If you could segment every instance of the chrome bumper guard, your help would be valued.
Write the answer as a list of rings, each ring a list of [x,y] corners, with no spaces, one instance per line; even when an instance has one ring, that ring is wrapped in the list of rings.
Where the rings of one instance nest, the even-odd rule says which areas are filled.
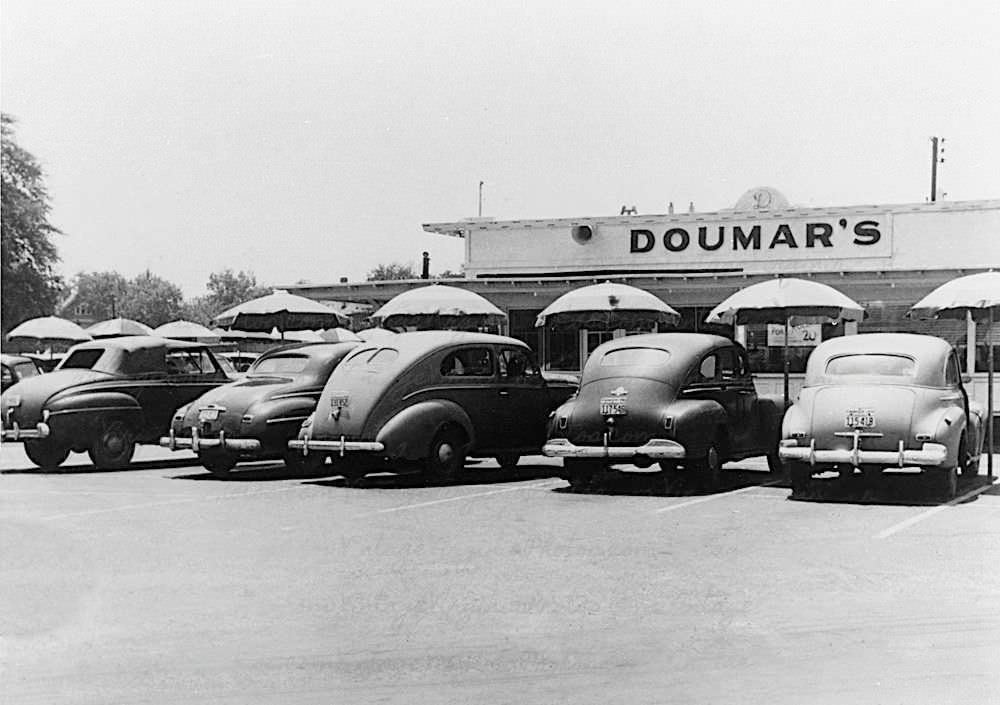
[[[878,437],[882,434],[867,434],[859,431],[838,433],[834,435],[854,438],[852,449],[817,449],[815,439],[810,439],[809,447],[797,445],[797,441],[793,439],[782,440],[779,447],[779,456],[782,461],[806,462],[811,465],[822,464],[847,464],[856,467],[866,464],[903,467],[912,466],[941,466],[947,458],[947,446],[936,443],[923,443],[921,449],[904,449],[904,441],[900,440],[897,449],[893,451],[882,451],[864,450],[859,447],[860,439],[866,437]]]
[[[183,437],[177,437],[174,431],[170,431],[169,435],[160,439],[160,445],[171,450],[189,449],[197,453],[202,449],[219,448],[242,452],[255,451],[261,449],[261,443],[258,439],[227,438],[224,431],[220,431],[218,438],[200,437],[197,430],[193,427],[191,438]]]
[[[359,441],[347,441],[342,435],[339,440],[332,441],[314,440],[309,438],[292,440],[287,443],[290,450],[302,450],[303,456],[307,456],[309,452],[314,451],[329,453],[337,453],[342,457],[348,452],[380,452],[384,450],[384,444],[379,442]]]
[[[640,446],[578,446],[564,438],[557,438],[549,441],[542,448],[543,455],[550,457],[594,459],[633,459],[637,457],[643,457],[655,460],[679,460],[686,457],[686,452],[683,446],[675,441],[663,439],[653,439]]]
[[[41,422],[37,424],[34,428],[22,428],[14,421],[11,428],[4,428],[2,432],[2,441],[18,441],[40,439],[47,438],[50,434],[50,429],[47,423]]]

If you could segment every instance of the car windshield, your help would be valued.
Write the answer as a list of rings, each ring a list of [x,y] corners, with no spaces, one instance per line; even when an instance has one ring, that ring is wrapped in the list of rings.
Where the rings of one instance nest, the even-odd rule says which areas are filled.
[[[257,376],[279,374],[298,374],[303,372],[307,365],[310,358],[307,356],[301,355],[281,354],[259,359],[250,369],[248,373],[251,376]]]
[[[856,354],[839,356],[828,361],[826,367],[826,374],[831,376],[848,375],[862,375],[899,376],[904,377],[913,375],[915,371],[915,363],[913,359],[902,355],[882,354]]]
[[[665,364],[670,358],[670,352],[657,348],[635,348],[621,348],[608,351],[601,357],[600,366],[659,366]]]
[[[92,369],[104,354],[105,350],[101,348],[86,349],[73,351],[61,362],[58,369]]]

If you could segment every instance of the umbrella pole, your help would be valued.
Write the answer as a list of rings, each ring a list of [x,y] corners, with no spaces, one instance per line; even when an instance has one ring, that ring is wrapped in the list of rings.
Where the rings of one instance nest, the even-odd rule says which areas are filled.
[[[789,355],[789,327],[790,316],[786,315],[784,323],[783,367],[784,377],[783,382],[784,404],[784,409],[788,408],[790,394],[789,385],[789,372],[790,368]]]
[[[987,348],[988,383],[987,398],[988,411],[987,416],[988,421],[987,438],[988,445],[987,452],[987,460],[988,477],[992,482],[993,476],[994,418],[994,392],[993,385],[994,357],[992,335],[993,313],[993,307],[988,307],[988,314],[986,334]]]

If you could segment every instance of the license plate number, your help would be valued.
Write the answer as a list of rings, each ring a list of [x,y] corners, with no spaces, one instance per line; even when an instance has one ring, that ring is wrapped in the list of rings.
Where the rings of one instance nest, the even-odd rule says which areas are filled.
[[[853,409],[846,412],[845,426],[852,428],[872,428],[875,424],[875,418],[873,412],[867,409]]]
[[[335,394],[330,396],[330,404],[331,408],[343,408],[348,406],[349,400],[349,395],[345,394]]]
[[[217,419],[219,415],[219,409],[211,408],[205,408],[199,410],[199,421],[213,421]]]
[[[626,413],[625,399],[611,398],[600,399],[600,414],[603,416],[619,416],[627,414]]]

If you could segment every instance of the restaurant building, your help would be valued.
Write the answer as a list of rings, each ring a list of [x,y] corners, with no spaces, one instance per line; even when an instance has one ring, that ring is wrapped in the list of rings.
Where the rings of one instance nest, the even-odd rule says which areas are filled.
[[[560,295],[584,285],[606,281],[625,283],[654,293],[682,314],[681,330],[711,330],[735,336],[747,345],[763,391],[780,392],[784,326],[761,324],[733,329],[703,324],[708,312],[729,295],[751,284],[779,276],[805,277],[834,287],[866,307],[867,319],[857,324],[795,326],[790,336],[794,390],[812,347],[830,337],[857,332],[896,331],[933,333],[959,346],[966,369],[976,371],[973,396],[985,400],[986,330],[970,321],[907,319],[907,310],[932,289],[958,276],[1000,268],[1000,199],[907,204],[822,207],[795,207],[774,187],[748,189],[732,207],[715,211],[586,217],[501,221],[485,218],[424,224],[424,231],[465,239],[464,278],[446,281],[482,294],[508,314],[508,333],[533,345],[548,369],[579,370],[589,351],[609,337],[624,335],[626,331],[551,330],[534,327],[537,314]],[[423,280],[287,286],[288,290],[322,301],[348,301],[378,306],[402,291],[429,283]],[[993,345],[1000,341],[1000,325],[995,325]]]

